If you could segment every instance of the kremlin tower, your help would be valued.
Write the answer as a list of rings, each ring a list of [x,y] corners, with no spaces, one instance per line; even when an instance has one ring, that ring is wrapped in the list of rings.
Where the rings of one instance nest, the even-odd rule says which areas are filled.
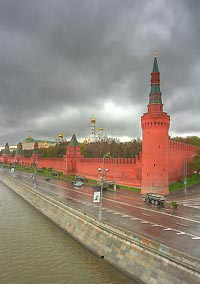
[[[151,88],[149,98],[148,111],[141,117],[142,135],[142,179],[141,192],[142,194],[150,192],[156,193],[167,194],[169,193],[169,182],[168,178],[169,158],[169,151],[168,132],[170,124],[170,117],[167,113],[163,111],[162,97],[160,89],[160,75],[158,67],[157,58],[157,54],[155,51],[154,58],[153,69],[151,75]]]
[[[89,142],[96,142],[96,125],[95,127],[96,120],[93,115],[91,118],[91,124],[90,129],[91,129],[90,133]]]

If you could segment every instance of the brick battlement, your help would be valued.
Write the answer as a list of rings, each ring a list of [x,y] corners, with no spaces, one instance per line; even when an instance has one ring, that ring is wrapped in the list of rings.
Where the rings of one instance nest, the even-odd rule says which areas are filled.
[[[104,160],[104,164],[136,164],[134,163],[138,162],[136,161],[141,159],[140,154],[141,156],[141,152],[138,156],[137,154],[134,158],[105,158]],[[82,158],[79,160],[83,163],[89,163],[87,162],[93,163],[97,163],[102,164],[103,162],[103,158]]]
[[[200,147],[196,146],[183,143],[178,141],[170,140],[169,141],[169,148],[172,149],[187,151],[190,151],[196,153],[199,151],[200,151]]]

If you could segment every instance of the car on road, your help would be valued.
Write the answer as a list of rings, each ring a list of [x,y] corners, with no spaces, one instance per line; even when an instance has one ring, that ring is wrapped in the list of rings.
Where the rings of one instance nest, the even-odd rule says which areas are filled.
[[[76,181],[78,182],[72,182],[72,185],[75,187],[80,187],[85,184],[81,181]]]
[[[104,181],[103,186],[103,190],[111,189],[115,189],[114,188],[115,183],[111,181]],[[94,191],[100,191],[101,189],[101,183],[99,182],[97,182],[95,186],[93,186]],[[119,187],[117,184],[116,189],[119,189]]]
[[[159,205],[165,206],[164,205],[164,204],[166,200],[166,199],[165,195],[153,193],[146,193],[146,194],[142,196],[143,200],[145,203],[148,202],[152,204]]]
[[[119,184],[118,186],[115,182],[111,181],[106,181],[108,180],[104,181],[105,186],[109,189],[114,189],[115,187],[116,184],[116,189],[119,190]]]
[[[85,176],[75,176],[75,180],[78,181],[86,182],[87,184],[88,180]]]
[[[99,182],[98,181],[94,187],[93,185],[93,190],[96,191],[100,191],[101,189],[101,183]],[[103,190],[107,190],[108,186],[104,183],[103,188]]]
[[[54,177],[59,177],[59,174],[56,172],[51,172],[51,174],[50,175]]]
[[[45,177],[46,182],[47,181],[50,181],[50,177]]]

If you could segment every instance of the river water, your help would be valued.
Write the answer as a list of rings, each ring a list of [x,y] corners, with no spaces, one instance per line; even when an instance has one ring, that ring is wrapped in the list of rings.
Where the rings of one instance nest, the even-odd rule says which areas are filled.
[[[108,264],[102,259],[95,256],[80,245],[25,201],[0,182],[0,283],[3,284],[123,284],[137,284],[137,282],[125,275]]]

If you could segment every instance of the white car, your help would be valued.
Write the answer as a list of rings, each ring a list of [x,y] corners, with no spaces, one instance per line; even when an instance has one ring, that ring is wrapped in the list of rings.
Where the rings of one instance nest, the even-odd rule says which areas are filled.
[[[73,186],[77,187],[81,187],[84,183],[82,181],[79,181],[71,183],[73,184]]]

